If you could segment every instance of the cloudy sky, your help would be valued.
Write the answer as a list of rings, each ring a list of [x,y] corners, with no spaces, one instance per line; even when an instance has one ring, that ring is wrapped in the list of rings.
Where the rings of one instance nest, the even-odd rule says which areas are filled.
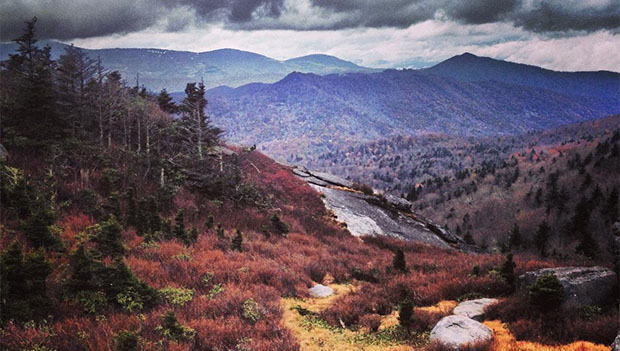
[[[124,47],[152,47],[179,50],[204,51],[222,48],[233,48],[255,52],[279,59],[284,59],[314,53],[330,54],[368,66],[383,67],[415,66],[425,62],[436,62],[464,52],[536,65],[558,70],[607,70],[620,71],[620,0],[330,0],[8,0],[0,2],[0,41],[7,41],[19,35],[26,20],[36,15],[39,39],[56,39],[89,48]]]

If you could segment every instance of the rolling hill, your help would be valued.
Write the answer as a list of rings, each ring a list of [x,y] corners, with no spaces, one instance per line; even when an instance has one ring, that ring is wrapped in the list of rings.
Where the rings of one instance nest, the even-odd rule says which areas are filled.
[[[232,49],[222,49],[200,53],[159,49],[145,49],[118,48],[94,50],[83,49],[92,59],[101,58],[103,66],[110,71],[119,71],[125,79],[133,84],[139,72],[140,84],[153,91],[158,91],[165,88],[169,91],[183,91],[187,82],[203,81],[208,88],[224,85],[234,87],[254,82],[275,82],[294,71],[326,74],[348,72],[365,72],[374,71],[373,69],[362,67],[335,57],[326,55],[312,55],[280,61],[255,53]],[[42,41],[41,45],[49,44],[52,48],[52,57],[57,58],[62,55],[67,45],[56,41]],[[16,45],[12,43],[0,44],[0,60],[6,60],[9,54],[15,51]]]
[[[405,70],[388,70],[377,73],[352,73],[321,76],[310,74],[293,73],[273,84],[250,84],[234,89],[220,89],[207,91],[211,103],[207,108],[217,124],[228,131],[227,137],[230,141],[257,145],[270,155],[293,162],[339,147],[396,135],[412,135],[428,133],[442,133],[461,136],[487,136],[500,134],[507,135],[552,128],[572,123],[594,119],[620,111],[618,97],[607,91],[610,75],[619,76],[615,73],[591,73],[591,84],[584,84],[585,89],[591,86],[607,93],[584,95],[577,95],[570,89],[552,89],[488,80],[482,75],[479,81],[467,81],[433,75],[427,71]],[[581,74],[575,73],[575,84],[580,84]],[[487,60],[481,59],[480,66]]]

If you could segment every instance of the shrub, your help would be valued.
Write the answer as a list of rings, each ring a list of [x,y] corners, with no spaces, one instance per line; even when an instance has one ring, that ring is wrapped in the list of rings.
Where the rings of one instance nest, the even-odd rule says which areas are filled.
[[[239,251],[239,252],[243,251],[243,246],[242,248],[243,240],[243,239],[241,231],[238,229],[237,228],[235,238],[234,236],[231,242],[231,250],[235,251]]]
[[[285,237],[289,232],[289,227],[286,223],[282,221],[278,213],[274,213],[272,217],[271,216],[271,221],[276,230],[277,233]]]
[[[413,312],[414,306],[412,300],[406,299],[400,303],[399,307],[398,316],[399,324],[404,328],[408,329],[412,326],[412,322]]]
[[[162,321],[161,330],[163,330],[163,333],[166,338],[176,341],[189,340],[193,339],[196,333],[194,329],[180,324],[176,316],[172,310],[168,310],[162,317]]]
[[[121,232],[122,228],[116,219],[114,215],[111,215],[109,219],[99,225],[96,225],[90,228],[92,241],[97,244],[97,251],[103,256],[120,257],[124,255],[126,250],[123,246]]]
[[[360,325],[366,328],[371,332],[377,332],[381,324],[381,316],[377,314],[369,314],[360,318]]]
[[[503,279],[508,283],[510,287],[514,290],[516,281],[514,270],[516,266],[513,260],[513,254],[508,254],[505,260],[500,268],[500,274]]]
[[[107,299],[105,293],[98,291],[80,291],[76,297],[78,301],[83,307],[85,312],[92,314],[99,313],[107,304]]]
[[[139,351],[139,337],[137,333],[127,330],[123,330],[117,335],[115,339],[116,343],[115,351]]]
[[[392,267],[397,271],[406,273],[408,270],[403,250],[401,248],[397,248],[394,254],[394,255],[392,263]]]
[[[254,299],[250,298],[246,300],[245,300],[243,304],[243,312],[242,314],[245,319],[249,321],[253,324],[257,322],[260,318],[261,316],[261,312],[260,312],[258,303],[254,300]]]
[[[194,290],[190,289],[178,288],[171,287],[167,287],[158,291],[162,294],[162,296],[168,300],[171,304],[180,306],[184,305],[192,299],[194,294]]]
[[[562,304],[564,297],[564,290],[562,285],[558,279],[554,274],[547,274],[537,278],[537,279],[533,284],[528,287],[530,303],[542,310],[551,310],[557,308]]]
[[[116,299],[122,308],[128,312],[131,313],[142,310],[144,306],[141,295],[135,291],[133,287],[130,287],[117,294]]]

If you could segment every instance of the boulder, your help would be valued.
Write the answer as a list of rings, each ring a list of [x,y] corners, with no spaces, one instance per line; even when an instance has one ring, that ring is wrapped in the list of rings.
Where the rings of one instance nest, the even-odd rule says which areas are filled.
[[[435,325],[430,334],[430,340],[441,343],[450,348],[457,350],[468,344],[474,344],[482,346],[481,344],[488,344],[492,341],[493,333],[490,329],[481,323],[462,315],[452,315],[443,318]]]
[[[321,172],[317,172],[313,171],[308,173],[328,183],[333,185],[338,186],[349,188],[353,188],[353,182],[344,179],[327,173]]]
[[[608,268],[596,266],[594,267],[569,267],[547,268],[529,272],[519,276],[520,288],[525,288],[535,282],[538,277],[548,274],[554,274],[563,286],[565,295],[563,306],[568,307],[579,307],[587,305],[603,305],[613,300],[616,292],[616,273]]]
[[[497,299],[489,298],[482,298],[463,302],[453,309],[453,315],[459,315],[467,317],[473,319],[477,321],[482,321],[484,316],[484,309],[488,306],[497,302]]]
[[[620,331],[619,331],[617,336],[612,344],[612,350],[610,351],[620,351]]]
[[[292,171],[294,174],[298,176],[303,178],[310,177],[310,175],[307,171],[297,168],[293,168]]]
[[[384,194],[384,197],[388,204],[389,204],[399,210],[407,212],[410,212],[412,207],[412,203],[407,200],[403,198],[394,196],[389,194]]]
[[[329,296],[333,294],[334,293],[333,289],[327,286],[321,284],[317,284],[308,290],[311,296],[321,298]]]

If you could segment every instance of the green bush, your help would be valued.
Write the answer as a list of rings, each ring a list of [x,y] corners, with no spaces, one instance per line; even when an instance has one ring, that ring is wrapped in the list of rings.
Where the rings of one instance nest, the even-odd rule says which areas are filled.
[[[167,287],[159,290],[160,294],[172,304],[181,306],[188,302],[192,299],[194,294],[194,290],[190,289],[178,288],[171,287]]]
[[[131,331],[123,330],[116,337],[116,344],[115,351],[139,351],[139,335],[136,333]]]
[[[253,299],[251,298],[246,300],[243,304],[243,314],[242,314],[245,319],[249,321],[253,324],[257,322],[260,319],[261,315],[258,303]]]
[[[162,323],[161,328],[165,337],[171,340],[178,341],[185,340],[189,340],[193,339],[196,333],[194,329],[180,324],[176,316],[172,310],[168,310],[162,317]]]
[[[539,277],[537,279],[533,284],[528,287],[530,303],[542,310],[550,310],[558,308],[562,303],[564,299],[564,290],[562,285],[556,276],[550,273]]]
[[[83,307],[86,313],[95,314],[99,312],[106,307],[107,303],[107,299],[105,293],[98,291],[80,291],[76,297],[78,301]]]
[[[142,310],[144,306],[141,295],[137,293],[133,287],[130,287],[116,295],[116,299],[122,308],[128,312],[131,313]]]
[[[407,328],[411,326],[413,318],[414,306],[413,302],[407,298],[406,300],[402,301],[399,307],[399,312],[398,317],[399,323],[402,327]]]
[[[287,224],[281,220],[280,216],[276,213],[273,213],[275,214],[271,217],[271,221],[276,230],[276,232],[285,237],[289,232],[289,228],[288,224]]]

